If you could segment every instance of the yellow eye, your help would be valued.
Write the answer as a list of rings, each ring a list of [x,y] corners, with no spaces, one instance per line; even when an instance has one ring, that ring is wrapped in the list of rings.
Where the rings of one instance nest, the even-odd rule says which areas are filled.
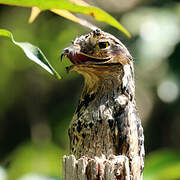
[[[99,42],[98,46],[99,46],[100,49],[104,49],[109,47],[109,43],[107,42]]]

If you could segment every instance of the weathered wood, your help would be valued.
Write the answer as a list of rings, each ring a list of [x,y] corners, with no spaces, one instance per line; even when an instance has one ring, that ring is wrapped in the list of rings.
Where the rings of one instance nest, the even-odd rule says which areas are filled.
[[[113,156],[115,155],[110,156],[109,159],[103,159],[96,157],[94,159],[85,157],[81,157],[80,159],[76,160],[73,154],[69,156],[64,156],[63,159],[63,180],[130,180],[130,178],[129,161],[127,157],[122,155],[118,156]]]

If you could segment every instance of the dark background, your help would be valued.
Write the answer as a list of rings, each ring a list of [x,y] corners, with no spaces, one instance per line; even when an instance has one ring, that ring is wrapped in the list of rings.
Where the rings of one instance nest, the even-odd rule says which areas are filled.
[[[70,45],[72,40],[78,35],[89,33],[88,29],[47,11],[41,13],[38,17],[32,24],[28,24],[28,19],[30,15],[30,9],[0,5],[0,29],[4,28],[10,30],[13,34],[16,41],[27,41],[39,47],[44,53],[51,63],[64,79],[57,80],[40,67],[27,59],[22,50],[17,47],[7,39],[0,37],[0,179],[4,180],[7,178],[13,180],[19,179],[24,180],[50,180],[55,179],[60,176],[61,166],[61,161],[64,154],[68,154],[68,141],[67,130],[77,104],[83,85],[83,78],[79,75],[75,73],[66,74],[65,67],[70,64],[66,58],[62,63],[59,59],[60,54],[64,48]],[[178,0],[149,0],[145,1],[137,0],[98,0],[88,3],[99,7],[108,12],[124,25],[133,36],[130,40],[118,30],[103,23],[99,23],[86,16],[86,18],[104,30],[111,33],[121,40],[128,48],[135,61],[136,85],[136,92],[138,108],[143,123],[145,136],[145,146],[147,156],[154,152],[167,150],[174,150],[178,152],[180,148],[180,98],[179,94],[180,88],[180,4]]]

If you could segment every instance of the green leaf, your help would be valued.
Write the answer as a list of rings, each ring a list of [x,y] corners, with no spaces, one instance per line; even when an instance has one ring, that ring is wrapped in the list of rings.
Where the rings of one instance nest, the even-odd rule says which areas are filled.
[[[14,39],[12,33],[4,29],[0,29],[0,36],[8,37],[14,44],[18,46],[23,50],[27,57],[38,64],[50,73],[54,75],[59,79],[61,78],[60,76],[54,69],[50,64],[43,53],[42,52],[39,48],[27,42],[16,42]]]
[[[62,9],[67,10],[73,12],[80,13],[92,16],[95,19],[102,22],[105,22],[117,28],[123,32],[129,37],[131,37],[130,33],[115,19],[110,15],[101,9],[93,6],[83,6],[74,4],[65,0],[0,0],[0,4],[4,4],[29,7],[34,7],[34,6],[38,7],[42,10],[55,8],[56,9]]]

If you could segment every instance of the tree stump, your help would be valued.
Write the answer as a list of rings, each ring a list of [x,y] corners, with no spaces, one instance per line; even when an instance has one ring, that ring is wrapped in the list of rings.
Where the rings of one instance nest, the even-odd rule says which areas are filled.
[[[129,161],[127,157],[122,155],[118,156],[113,156],[115,155],[110,156],[109,159],[103,159],[96,157],[94,159],[90,158],[84,156],[77,160],[74,156],[75,155],[71,155],[69,156],[64,156],[63,159],[63,180],[130,180],[130,178]]]

